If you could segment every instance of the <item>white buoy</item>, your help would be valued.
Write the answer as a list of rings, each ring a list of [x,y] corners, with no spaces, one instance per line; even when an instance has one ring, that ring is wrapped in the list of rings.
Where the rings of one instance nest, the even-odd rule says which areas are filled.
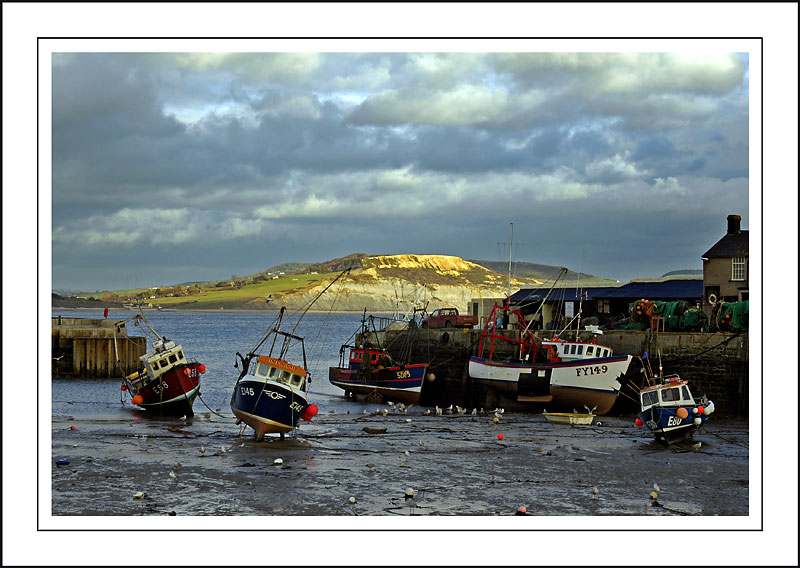
[[[283,464],[283,459],[281,458],[276,458],[273,462],[274,465],[279,465]]]
[[[356,503],[356,498],[354,497],[350,497],[349,499],[349,503],[352,505]]]
[[[145,494],[142,492],[136,492],[133,496],[133,498],[137,499],[141,499],[143,498]]]
[[[413,498],[415,494],[415,492],[413,488],[407,488],[405,492],[405,498],[408,499]]]

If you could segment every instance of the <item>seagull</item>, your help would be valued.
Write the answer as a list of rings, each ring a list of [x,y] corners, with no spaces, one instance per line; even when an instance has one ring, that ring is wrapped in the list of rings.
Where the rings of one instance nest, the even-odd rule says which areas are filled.
[[[458,414],[464,414],[466,411],[466,409],[456,405],[456,410]]]
[[[424,415],[430,415],[430,409],[426,409],[426,412],[425,410]]]
[[[692,447],[696,450],[694,451],[699,451],[700,447],[702,446],[702,442],[698,441],[698,442],[692,445]]]
[[[384,408],[382,412],[383,416],[387,416],[388,415],[388,411],[389,410],[385,409]]]
[[[442,414],[442,409],[440,407],[436,406],[435,405],[435,410],[437,415],[441,416]]]
[[[175,471],[170,471],[169,476],[170,478],[175,479],[176,479],[177,476],[176,475],[174,472]]]
[[[222,444],[221,449],[222,453],[226,453],[227,451],[226,447],[223,445]]]
[[[205,453],[206,449],[205,446],[201,446],[200,451],[201,453]]]
[[[62,359],[65,355],[63,353],[62,355],[58,357],[55,357],[52,359],[57,361]]]
[[[593,408],[589,409],[588,405],[584,404],[585,409],[587,410],[587,414],[593,414],[597,407],[596,404]]]
[[[656,492],[660,492],[660,488],[657,483],[655,483],[653,484],[653,488]]]
[[[364,409],[363,412],[364,415],[368,415],[369,413],[370,412],[366,409]]]
[[[453,404],[452,404],[446,409],[445,410],[447,414],[452,414],[453,410]]]
[[[410,456],[410,453],[407,449],[404,453],[405,456]]]
[[[187,418],[186,414],[185,416],[184,414],[180,419],[180,420],[185,421]]]
[[[399,403],[397,406],[397,410],[400,412],[404,412],[406,409],[405,405],[403,403]]]
[[[474,408],[471,414],[474,416],[477,415],[477,408]]]
[[[181,466],[180,462],[176,461],[175,463],[174,461],[174,468],[176,468],[176,469],[181,467]]]

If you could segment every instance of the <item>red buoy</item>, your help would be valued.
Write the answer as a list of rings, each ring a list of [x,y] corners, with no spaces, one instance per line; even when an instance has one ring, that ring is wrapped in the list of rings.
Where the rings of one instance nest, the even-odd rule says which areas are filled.
[[[635,423],[637,427],[641,426],[643,425],[643,421],[639,418],[636,418]]]
[[[199,367],[199,372],[202,374],[204,374],[206,370],[206,368],[204,364],[200,364]]]
[[[703,414],[704,412],[704,407],[702,406],[698,406],[697,409],[698,414]]]
[[[307,406],[302,412],[300,418],[306,421],[310,421],[313,417],[317,415],[319,409],[317,405],[312,403]]]
[[[127,386],[126,385],[122,385],[121,388],[122,391],[126,391],[127,390]]]
[[[503,440],[504,437],[503,434],[498,434],[497,438],[499,439],[497,440]]]

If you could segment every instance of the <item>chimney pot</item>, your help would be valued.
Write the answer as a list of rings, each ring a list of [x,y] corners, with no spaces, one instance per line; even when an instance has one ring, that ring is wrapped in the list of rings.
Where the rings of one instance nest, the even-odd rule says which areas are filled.
[[[728,225],[728,234],[737,234],[741,232],[740,225],[741,220],[741,216],[732,214],[727,217]]]

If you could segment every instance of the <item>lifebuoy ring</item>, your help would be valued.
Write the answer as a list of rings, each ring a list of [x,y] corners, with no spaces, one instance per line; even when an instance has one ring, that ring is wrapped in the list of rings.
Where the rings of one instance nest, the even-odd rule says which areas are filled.
[[[709,295],[708,298],[709,303],[714,304],[717,302],[717,298],[715,294],[713,294],[713,293]]]

